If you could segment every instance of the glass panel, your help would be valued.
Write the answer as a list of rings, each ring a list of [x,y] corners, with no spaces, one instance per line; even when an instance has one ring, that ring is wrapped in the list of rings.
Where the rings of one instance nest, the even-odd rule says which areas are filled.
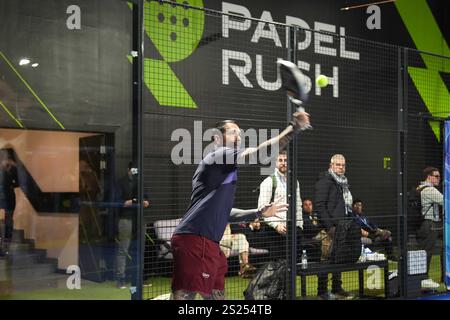
[[[132,64],[130,58],[133,34],[131,9],[127,2],[118,0],[98,1],[77,1],[77,5],[56,1],[5,0],[1,2],[0,18],[2,25],[0,32],[0,152],[1,158],[0,221],[2,228],[2,256],[0,260],[0,299],[130,299],[130,281],[137,268],[127,268],[136,260],[133,240],[136,227],[133,222],[137,212],[133,199],[137,198],[136,179],[129,180],[128,169],[133,154],[132,139]],[[123,209],[129,199],[130,210]],[[118,289],[117,280],[123,280]]]

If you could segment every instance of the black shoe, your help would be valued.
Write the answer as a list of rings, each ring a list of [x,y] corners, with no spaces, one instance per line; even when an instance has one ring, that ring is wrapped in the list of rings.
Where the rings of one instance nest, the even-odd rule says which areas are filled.
[[[127,287],[124,279],[120,279],[118,280],[117,281],[117,287],[121,289],[127,289]]]
[[[6,258],[9,254],[9,252],[5,250],[0,249],[0,258],[3,258],[1,257]]]
[[[332,292],[336,297],[338,299],[342,299],[346,300],[353,299],[355,296],[349,292],[342,289],[339,290],[334,292]]]

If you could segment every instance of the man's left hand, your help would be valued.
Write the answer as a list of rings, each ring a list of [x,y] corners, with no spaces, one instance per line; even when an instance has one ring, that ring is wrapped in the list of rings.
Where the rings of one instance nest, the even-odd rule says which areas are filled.
[[[277,213],[285,212],[288,210],[288,206],[290,206],[286,203],[281,203],[279,201],[268,204],[265,205],[258,210],[261,212],[262,217],[268,217],[277,216]]]

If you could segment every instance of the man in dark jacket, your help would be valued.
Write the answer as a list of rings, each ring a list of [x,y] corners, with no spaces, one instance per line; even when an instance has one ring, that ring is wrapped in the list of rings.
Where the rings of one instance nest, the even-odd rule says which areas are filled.
[[[137,177],[138,171],[137,167],[130,161],[127,174],[118,181],[116,198],[119,205],[118,239],[118,251],[116,265],[116,272],[117,284],[119,288],[124,289],[126,288],[125,282],[127,259],[130,259],[129,250],[133,233],[133,221],[135,224],[137,213],[138,204],[137,202],[138,192]],[[144,195],[143,206],[144,208],[148,208],[150,204],[147,195]]]
[[[343,155],[337,154],[332,156],[328,172],[322,173],[315,185],[314,198],[314,210],[317,215],[320,224],[325,230],[332,242],[333,241],[339,221],[347,217],[347,214],[351,213],[352,207],[352,196],[350,192],[347,180],[345,176],[346,162]],[[333,299],[335,296],[341,298],[352,298],[351,294],[342,289],[341,273],[333,273],[332,287],[331,296],[327,291],[328,274],[318,274],[318,294],[321,299]]]
[[[302,203],[303,223],[303,233],[305,238],[307,239],[311,239],[317,236],[317,235],[321,230],[317,217],[313,210],[313,203],[311,199],[307,198],[305,198]]]
[[[309,261],[318,262],[321,260],[322,252],[322,246],[327,244],[325,237],[325,232],[319,224],[317,217],[313,210],[313,204],[312,199],[306,198],[302,201],[303,224],[303,247],[307,252]]]
[[[15,209],[16,203],[15,188],[18,187],[18,176],[15,162],[8,150],[1,150],[0,157],[0,210],[3,209],[5,214],[4,223],[4,229],[0,234],[0,256],[7,255],[9,250],[9,245],[12,239],[13,225],[13,214]]]

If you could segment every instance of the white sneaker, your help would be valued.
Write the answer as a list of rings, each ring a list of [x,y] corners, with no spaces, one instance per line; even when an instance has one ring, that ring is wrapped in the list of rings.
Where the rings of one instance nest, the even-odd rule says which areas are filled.
[[[167,294],[163,294],[156,297],[151,300],[171,300],[171,293],[165,293]]]
[[[380,253],[374,252],[375,253],[367,254],[366,260],[369,261],[378,261],[385,260],[385,258],[384,254]]]
[[[426,279],[421,281],[421,287],[424,288],[433,288],[433,289],[441,287],[439,286],[441,285],[435,282],[431,279]]]

